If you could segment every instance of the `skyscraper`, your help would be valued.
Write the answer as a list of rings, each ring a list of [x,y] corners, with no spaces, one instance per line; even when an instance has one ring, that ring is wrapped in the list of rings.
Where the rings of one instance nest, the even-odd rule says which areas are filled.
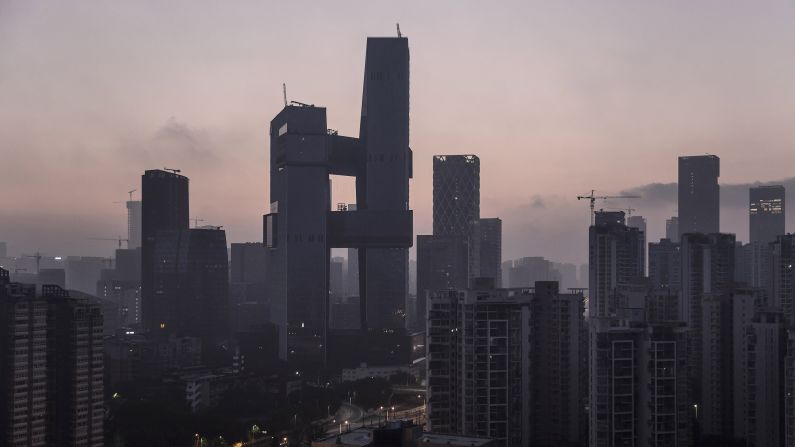
[[[584,296],[580,293],[560,293],[558,282],[536,282],[530,308],[530,387],[531,391],[530,412],[531,433],[530,445],[548,446],[557,445],[586,445],[588,424],[585,410],[588,386],[587,373],[587,330],[584,319]]]
[[[775,242],[770,245],[771,260],[770,265],[770,275],[768,303],[770,307],[781,311],[786,324],[791,325],[795,324],[795,267],[795,234],[779,235]]]
[[[471,282],[475,278],[493,278],[497,287],[501,287],[502,277],[501,264],[502,258],[502,221],[498,218],[480,218],[472,221],[471,225],[468,245],[469,255],[469,279]]]
[[[715,352],[703,352],[704,310],[707,302],[715,303],[720,309],[720,303],[724,303],[731,299],[734,277],[735,236],[731,234],[693,234],[684,234],[681,241],[681,286],[679,297],[679,317],[688,324],[689,359],[693,404],[702,406],[702,395],[701,391],[703,372],[703,358],[707,355],[719,355]]]
[[[442,290],[451,289],[465,290],[468,284],[467,263],[468,258],[467,251],[467,246],[461,237],[454,236],[417,235],[417,290],[416,309],[418,329],[425,327],[427,300],[437,292]]]
[[[773,185],[769,186],[759,186],[750,188],[749,193],[749,239],[752,244],[757,242],[765,244],[775,241],[777,236],[785,234],[785,190],[783,186],[779,185]]]
[[[162,170],[147,170],[142,176],[141,233],[141,294],[142,316],[144,328],[150,331],[158,330],[160,324],[155,313],[156,302],[158,298],[155,294],[154,273],[156,267],[155,263],[154,250],[157,236],[159,231],[172,231],[185,230],[189,229],[188,178],[173,172],[169,172]]]
[[[156,334],[195,337],[202,339],[204,355],[209,352],[213,343],[217,342],[227,334],[229,313],[228,302],[229,280],[228,258],[225,231],[213,226],[172,231],[160,231],[156,239],[154,250],[155,268],[153,274],[154,292],[157,298],[150,315],[157,321]]]
[[[15,447],[48,445],[47,402],[47,301],[37,296],[35,286],[15,284],[11,287],[8,271],[0,268],[0,444]]]
[[[590,402],[589,445],[602,446],[689,446],[691,437],[690,424],[691,407],[688,400],[687,331],[683,324],[675,322],[652,324],[637,322],[608,323],[607,319],[598,318],[597,325],[603,326],[591,331]]]
[[[296,103],[286,106],[271,122],[270,213],[264,216],[264,239],[269,250],[268,285],[272,316],[280,328],[280,355],[288,360],[309,365],[319,365],[325,362],[330,248],[355,248],[358,265],[362,330],[389,333],[404,331],[408,280],[408,248],[412,243],[412,212],[408,208],[412,158],[409,146],[409,52],[407,38],[367,38],[364,87],[359,138],[345,137],[327,129],[325,108]],[[328,175],[356,176],[356,206],[331,212]]]
[[[34,285],[10,283],[7,270],[0,268],[0,443],[4,446],[41,446],[60,445],[93,447],[102,446],[104,441],[103,318],[100,306],[93,297],[76,292],[68,292],[57,286],[44,285],[38,294]]]
[[[576,445],[585,443],[587,428],[585,412],[585,395],[587,388],[585,331],[582,293],[560,294],[557,282],[537,282],[534,289],[495,289],[491,280],[483,280],[466,290],[445,290],[434,294],[429,304],[427,362],[428,392],[428,430],[440,433],[451,433],[494,438],[499,446],[552,445]]]
[[[639,254],[643,268],[643,274],[646,274],[646,242],[648,241],[647,234],[647,223],[645,218],[636,214],[635,216],[630,216],[627,218],[626,225],[632,228],[636,228],[640,231],[641,243],[639,248],[640,252]]]
[[[427,376],[428,380],[428,429],[433,432],[494,438],[497,446],[506,447],[528,446],[530,433],[530,374],[528,358],[530,351],[530,295],[513,295],[507,290],[448,290],[436,294],[431,300],[427,324],[428,338]]]
[[[469,234],[471,222],[480,217],[480,159],[474,155],[436,155],[433,159],[433,235],[446,236],[452,235],[465,237]]]
[[[126,204],[128,215],[128,233],[127,240],[128,249],[133,249],[141,247],[142,235],[141,221],[142,219],[142,210],[141,201],[127,201]]]
[[[679,236],[688,233],[718,233],[720,229],[719,221],[720,199],[720,191],[718,181],[720,173],[720,159],[713,155],[704,155],[700,156],[685,156],[679,157],[678,187],[678,202]]]
[[[642,233],[636,228],[632,228],[624,225],[624,212],[597,212],[595,218],[595,225],[591,226],[589,232],[589,264],[590,268],[589,291],[589,317],[614,317],[617,309],[616,292],[620,285],[632,283],[636,279],[643,276],[643,265],[639,246],[642,242]]]
[[[47,389],[51,428],[48,434],[49,444],[95,447],[104,446],[104,376],[103,317],[100,304],[92,296],[62,289],[56,286],[42,286],[42,296],[48,301],[47,334],[47,383]]]
[[[675,243],[679,243],[679,220],[678,216],[673,216],[665,221],[665,238],[670,240]]]

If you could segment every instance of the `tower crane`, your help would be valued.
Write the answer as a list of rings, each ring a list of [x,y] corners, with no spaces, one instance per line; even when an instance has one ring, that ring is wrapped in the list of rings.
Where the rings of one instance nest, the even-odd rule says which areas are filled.
[[[122,250],[122,242],[126,242],[128,245],[128,249],[129,247],[129,240],[120,236],[117,238],[89,238],[89,240],[113,241],[118,241],[118,248]]]
[[[194,223],[194,228],[198,228],[198,223],[201,222],[205,222],[205,219],[197,218],[196,217],[189,219],[192,220]]]
[[[176,169],[164,167],[163,170],[168,171],[170,171],[176,174],[180,173],[181,171],[180,169]]]
[[[590,204],[590,221],[592,226],[594,223],[594,214],[595,204],[596,200],[619,199],[629,199],[642,198],[638,195],[629,195],[607,196],[599,196],[595,195],[595,190],[591,190],[590,195],[578,196],[577,197],[578,200],[588,199]]]
[[[622,211],[626,213],[627,218],[631,217],[633,212],[637,211],[637,209],[629,207],[625,208],[609,208],[609,210],[614,211]]]
[[[133,194],[133,193],[137,191],[137,189],[133,189],[133,190],[128,191],[129,197],[129,201],[132,201],[133,197],[132,198]]]
[[[40,265],[43,254],[39,251],[38,250],[32,255],[25,255],[22,257],[26,258],[30,258],[35,259],[36,265],[36,274],[38,275],[40,271]]]

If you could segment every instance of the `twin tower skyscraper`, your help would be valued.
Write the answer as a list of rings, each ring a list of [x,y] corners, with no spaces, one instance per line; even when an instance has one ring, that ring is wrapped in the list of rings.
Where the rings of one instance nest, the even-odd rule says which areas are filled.
[[[367,38],[367,45],[359,138],[342,136],[327,127],[326,108],[292,102],[275,116],[270,127],[270,212],[264,216],[264,242],[267,248],[268,297],[271,303],[271,318],[280,328],[280,356],[295,364],[323,364],[327,350],[329,275],[331,248],[358,248],[361,331],[365,333],[402,333],[405,329],[405,305],[408,283],[408,251],[413,239],[413,215],[409,207],[409,180],[412,176],[412,152],[409,146],[409,51],[407,38],[399,36],[392,38]],[[340,211],[332,210],[330,175],[353,176],[356,180],[356,206]]]

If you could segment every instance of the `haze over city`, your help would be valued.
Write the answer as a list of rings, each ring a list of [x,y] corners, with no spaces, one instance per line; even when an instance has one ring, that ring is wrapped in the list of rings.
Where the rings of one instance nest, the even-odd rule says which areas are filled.
[[[664,219],[676,214],[676,156],[711,153],[721,157],[721,229],[747,241],[747,185],[759,181],[793,186],[795,132],[790,122],[795,101],[793,45],[795,5],[785,2],[669,2],[663,3],[583,2],[560,4],[457,2],[447,1],[393,5],[353,2],[225,3],[201,2],[57,3],[8,1],[0,3],[0,189],[0,232],[11,253],[110,255],[114,245],[86,239],[125,234],[124,202],[145,169],[176,167],[191,179],[191,215],[225,228],[228,242],[262,240],[262,215],[268,208],[268,122],[283,106],[282,83],[286,83],[288,99],[329,107],[329,127],[348,135],[358,134],[364,54],[362,43],[367,36],[393,34],[396,21],[411,40],[411,146],[414,152],[414,177],[410,184],[415,234],[431,232],[431,157],[435,154],[478,154],[481,160],[481,214],[502,217],[505,260],[530,255],[577,263],[587,260],[588,205],[575,197],[594,189],[603,194],[637,192],[643,199],[603,202],[602,207],[633,207],[648,220],[648,241],[664,235]],[[334,203],[352,200],[352,182],[334,179]]]

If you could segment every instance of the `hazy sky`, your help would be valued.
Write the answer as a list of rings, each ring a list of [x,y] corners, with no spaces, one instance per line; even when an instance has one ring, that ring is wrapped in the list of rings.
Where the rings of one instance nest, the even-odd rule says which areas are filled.
[[[478,1],[388,2],[360,1],[219,2],[215,1],[46,2],[0,0],[0,235],[14,254],[40,249],[47,254],[109,255],[115,244],[86,238],[115,236],[126,232],[124,202],[128,190],[139,188],[142,170],[174,166],[191,178],[191,214],[226,228],[229,242],[261,240],[261,216],[267,207],[267,123],[283,107],[281,84],[286,81],[289,99],[328,107],[329,125],[344,134],[358,135],[366,36],[394,35],[396,21],[411,43],[411,144],[416,156],[411,194],[417,234],[431,229],[431,155],[475,152],[481,157],[482,216],[504,218],[504,258],[534,255],[575,262],[586,260],[588,207],[574,197],[593,188],[605,194],[676,180],[676,155],[714,153],[722,158],[722,185],[795,178],[795,25],[795,2],[670,1],[666,2],[488,2]],[[650,195],[631,204],[649,218],[650,237],[660,237],[664,218],[677,210],[672,185],[641,188]],[[722,229],[747,240],[744,186],[725,188]],[[352,198],[350,181],[335,186],[335,202]]]

